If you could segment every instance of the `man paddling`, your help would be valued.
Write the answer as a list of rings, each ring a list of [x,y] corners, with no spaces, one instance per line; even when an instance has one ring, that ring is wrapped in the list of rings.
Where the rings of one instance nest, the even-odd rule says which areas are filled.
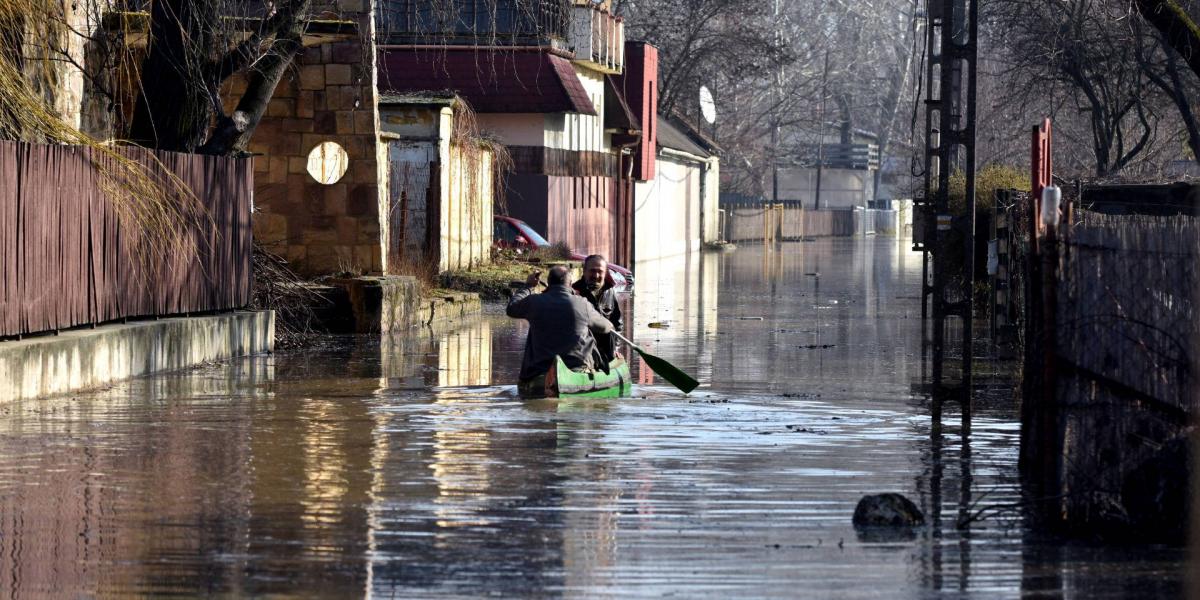
[[[622,331],[622,314],[617,299],[614,281],[608,272],[608,264],[604,255],[594,254],[587,257],[583,264],[583,278],[573,284],[572,288],[610,322],[616,332]],[[610,334],[597,336],[596,341],[598,349],[604,361],[611,361],[615,356],[616,345],[614,337]]]
[[[602,365],[597,364],[595,335],[606,337],[613,331],[612,324],[584,298],[574,295],[567,284],[569,272],[564,266],[554,266],[547,273],[547,289],[540,294],[535,294],[534,290],[539,283],[541,273],[536,271],[529,275],[523,288],[515,291],[507,306],[506,313],[509,317],[529,320],[530,325],[519,378],[519,388],[523,395],[541,395],[537,389],[539,381],[544,383],[544,376],[554,365],[555,356],[560,357],[568,368],[575,370],[593,370]]]

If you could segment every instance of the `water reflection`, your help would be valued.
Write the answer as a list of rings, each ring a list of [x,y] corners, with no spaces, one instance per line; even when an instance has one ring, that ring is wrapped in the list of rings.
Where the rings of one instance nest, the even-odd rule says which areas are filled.
[[[714,254],[690,253],[636,263],[638,276],[636,293],[626,300],[626,333],[648,352],[658,354],[658,348],[670,348],[670,360],[704,382],[711,380],[713,359],[718,330],[719,290],[721,263]],[[635,360],[635,383],[654,384],[657,377],[639,360]]]
[[[426,597],[530,596],[829,597],[1007,597],[1022,594],[1073,598],[1178,596],[1183,553],[1178,549],[1068,545],[1032,534],[1021,517],[1015,470],[1018,435],[1014,404],[1003,392],[980,398],[970,430],[960,427],[951,402],[942,427],[930,421],[920,334],[920,259],[901,242],[884,238],[788,243],[770,251],[750,246],[729,254],[694,255],[639,266],[638,294],[630,299],[629,330],[637,340],[701,377],[707,387],[687,398],[660,384],[639,389],[639,399],[521,402],[513,392],[525,325],[493,314],[451,331],[409,336],[339,338],[315,352],[284,354],[140,380],[104,392],[8,406],[0,417],[0,593],[6,596],[242,595]],[[931,523],[910,537],[859,537],[849,520],[861,494],[900,491],[917,501]]]

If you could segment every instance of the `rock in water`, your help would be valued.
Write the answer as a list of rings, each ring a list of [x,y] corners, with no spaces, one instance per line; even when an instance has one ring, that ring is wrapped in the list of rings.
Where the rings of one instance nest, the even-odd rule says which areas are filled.
[[[853,517],[853,525],[862,527],[885,526],[901,527],[921,525],[925,522],[923,514],[917,506],[903,495],[896,493],[885,493],[864,496],[857,504]]]

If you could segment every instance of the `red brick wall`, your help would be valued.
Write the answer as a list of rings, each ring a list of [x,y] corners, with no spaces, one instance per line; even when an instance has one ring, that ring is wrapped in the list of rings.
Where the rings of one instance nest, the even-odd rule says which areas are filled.
[[[626,53],[626,64],[624,73],[617,80],[618,88],[622,90],[631,109],[636,113],[642,128],[642,138],[636,149],[633,178],[642,181],[654,180],[655,174],[657,149],[658,65],[658,52],[656,48],[644,42],[627,42],[625,47]]]

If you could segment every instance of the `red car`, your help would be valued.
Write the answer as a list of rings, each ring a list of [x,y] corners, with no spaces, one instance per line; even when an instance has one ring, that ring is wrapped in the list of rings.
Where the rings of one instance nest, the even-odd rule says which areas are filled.
[[[494,246],[501,248],[527,248],[548,247],[553,245],[522,220],[506,216],[494,215]],[[608,266],[617,288],[631,286],[633,282],[633,273],[626,268],[610,262]],[[583,261],[587,256],[578,253],[572,252],[570,256],[572,260]]]

